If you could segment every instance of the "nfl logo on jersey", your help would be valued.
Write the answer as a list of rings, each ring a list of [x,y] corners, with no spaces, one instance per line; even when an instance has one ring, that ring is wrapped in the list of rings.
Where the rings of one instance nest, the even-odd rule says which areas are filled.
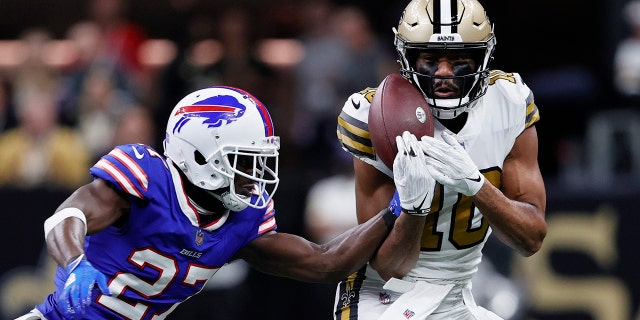
[[[407,319],[408,319],[412,318],[415,314],[416,313],[408,309],[407,309],[403,312],[403,316]]]
[[[391,301],[391,296],[389,293],[383,292],[384,293],[379,293],[379,299],[380,303],[385,304],[389,304]]]
[[[198,229],[196,232],[195,242],[198,246],[202,245],[203,241],[204,241],[204,232],[203,234],[202,230]]]

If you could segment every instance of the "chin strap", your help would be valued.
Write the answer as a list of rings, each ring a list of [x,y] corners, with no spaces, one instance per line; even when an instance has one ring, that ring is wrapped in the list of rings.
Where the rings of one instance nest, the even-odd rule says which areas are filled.
[[[238,199],[238,197],[231,193],[227,190],[220,195],[212,191],[207,191],[218,200],[221,201],[225,208],[235,212],[244,210],[248,205]]]

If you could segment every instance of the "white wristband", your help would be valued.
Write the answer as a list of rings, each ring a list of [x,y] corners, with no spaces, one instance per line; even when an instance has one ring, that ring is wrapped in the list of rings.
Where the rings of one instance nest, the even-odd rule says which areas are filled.
[[[44,224],[44,236],[46,240],[49,233],[53,228],[65,219],[72,217],[78,218],[84,223],[85,235],[87,231],[87,226],[86,219],[84,213],[80,209],[71,207],[69,208],[65,208],[57,212],[47,219]]]

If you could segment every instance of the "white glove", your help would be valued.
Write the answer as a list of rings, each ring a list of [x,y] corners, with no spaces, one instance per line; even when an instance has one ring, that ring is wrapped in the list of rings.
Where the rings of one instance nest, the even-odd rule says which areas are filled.
[[[439,183],[467,196],[474,196],[481,188],[485,179],[460,143],[448,131],[442,131],[443,142],[432,137],[426,136],[422,137],[420,145],[423,151],[426,155],[426,162],[429,170],[432,175]]]
[[[425,157],[423,153],[416,137],[406,130],[401,137],[397,135],[396,140],[398,152],[394,161],[393,170],[394,180],[400,200],[400,204],[403,211],[410,214],[423,216],[428,214],[430,210],[436,183],[427,168]]]

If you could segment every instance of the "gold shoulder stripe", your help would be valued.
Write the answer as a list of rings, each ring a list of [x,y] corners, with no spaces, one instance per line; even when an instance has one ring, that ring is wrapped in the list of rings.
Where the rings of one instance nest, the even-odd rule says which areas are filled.
[[[363,95],[368,102],[370,103],[373,101],[373,97],[374,95],[377,90],[377,88],[373,88],[369,87],[365,89],[359,92],[359,93]]]
[[[358,156],[364,156],[368,158],[375,159],[375,154],[370,137],[367,124],[354,118],[343,112],[342,112],[338,118],[338,124],[336,133],[338,138],[346,150]]]
[[[516,80],[512,73],[507,73],[503,71],[499,70],[492,70],[491,72],[490,70],[489,81],[489,85],[493,85],[495,81],[500,80],[498,79],[506,80],[513,83],[516,83]]]
[[[338,125],[353,135],[360,137],[364,139],[370,140],[370,135],[368,131],[368,126],[367,124],[352,117],[343,112],[342,112],[338,118]]]
[[[527,106],[525,124],[525,128],[527,128],[531,126],[540,120],[540,117],[538,109],[536,105],[532,100]]]
[[[526,99],[526,103],[528,107],[534,102],[534,96],[532,91],[530,91],[529,94]],[[530,112],[529,108],[527,111]]]

